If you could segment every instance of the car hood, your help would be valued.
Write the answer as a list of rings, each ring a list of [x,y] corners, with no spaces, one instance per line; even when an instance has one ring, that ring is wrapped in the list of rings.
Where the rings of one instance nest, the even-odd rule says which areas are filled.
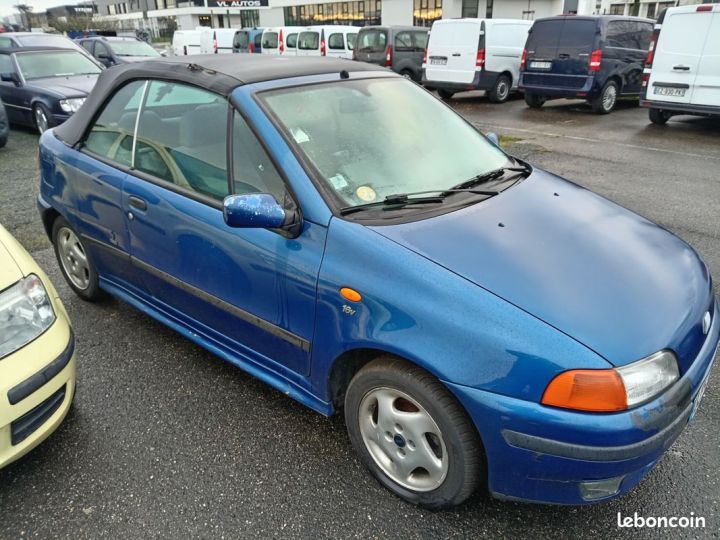
[[[21,269],[19,267],[5,245],[0,240],[0,291],[4,290],[19,281],[23,276]]]
[[[39,79],[28,81],[28,84],[40,89],[48,90],[55,93],[60,94],[64,97],[80,97],[87,96],[91,91],[95,85],[98,77],[97,75],[80,75],[82,76],[60,77],[54,77]]]
[[[663,228],[581,187],[543,171],[535,170],[530,177],[495,197],[463,209],[430,219],[395,225],[372,227],[375,231],[497,295],[549,324],[590,348],[614,365],[625,365],[665,348],[675,350],[684,372],[703,344],[702,319],[714,300],[707,268],[690,246]]]

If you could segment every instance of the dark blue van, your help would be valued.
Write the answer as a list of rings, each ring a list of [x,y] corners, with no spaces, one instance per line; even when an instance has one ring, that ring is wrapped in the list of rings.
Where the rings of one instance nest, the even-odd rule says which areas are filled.
[[[525,100],[530,108],[540,108],[548,99],[565,98],[586,98],[595,113],[606,114],[612,111],[620,97],[639,97],[644,63],[652,35],[654,22],[649,19],[618,16],[559,16],[537,20],[531,28],[522,58],[519,86],[525,93]]]

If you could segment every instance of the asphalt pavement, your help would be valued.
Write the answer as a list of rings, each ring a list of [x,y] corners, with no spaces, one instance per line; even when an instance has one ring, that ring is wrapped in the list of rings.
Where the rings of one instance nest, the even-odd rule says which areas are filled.
[[[0,222],[20,238],[57,285],[77,335],[78,391],[73,409],[59,430],[31,454],[0,472],[0,538],[242,538],[246,537],[381,538],[583,538],[656,537],[658,530],[617,528],[617,516],[703,516],[706,528],[662,531],[672,537],[720,537],[720,368],[716,365],[697,417],[652,472],[636,489],[621,499],[588,507],[559,507],[500,502],[481,493],[454,511],[428,512],[400,501],[372,479],[355,458],[340,417],[326,419],[238,370],[118,300],[88,305],[73,295],[63,281],[36,214],[34,196],[37,190],[36,135],[13,129],[8,147],[0,152]],[[720,122],[701,119],[673,120],[665,127],[649,126],[646,111],[626,103],[610,116],[595,116],[581,103],[556,102],[537,112],[526,109],[522,99],[498,106],[481,97],[461,96],[452,106],[481,129],[502,135],[509,151],[591,189],[667,227],[691,243],[707,261],[714,275],[720,277]]]

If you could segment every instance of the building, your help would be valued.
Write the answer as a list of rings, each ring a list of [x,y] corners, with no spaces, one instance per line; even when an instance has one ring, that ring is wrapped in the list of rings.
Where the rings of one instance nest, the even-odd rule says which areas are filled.
[[[98,16],[114,21],[122,32],[146,27],[156,36],[169,36],[174,29],[189,30],[202,26],[218,28],[258,26],[304,26],[316,24],[347,24],[357,26],[384,24],[431,26],[432,22],[441,18],[476,17],[532,19],[576,11],[578,0],[359,0],[337,1],[329,0],[309,3],[305,0],[95,0]]]
[[[662,10],[671,7],[686,5],[717,2],[717,0],[578,0],[588,2],[594,6],[587,5],[585,13],[636,16],[657,19]]]

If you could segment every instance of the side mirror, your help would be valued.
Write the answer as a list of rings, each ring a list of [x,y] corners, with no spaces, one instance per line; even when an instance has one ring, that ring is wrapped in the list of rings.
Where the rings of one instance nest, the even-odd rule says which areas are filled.
[[[499,144],[499,139],[497,134],[493,132],[490,132],[485,134],[485,136],[490,142],[499,147],[500,143]]]
[[[253,193],[240,195],[230,195],[223,200],[223,214],[225,222],[229,227],[238,228],[281,228],[286,225],[289,217],[286,212],[271,194],[263,193]]]
[[[1,74],[0,75],[0,80],[2,80],[2,82],[10,82],[16,84],[14,85],[19,85],[21,81],[19,76],[18,73],[14,72],[5,72]]]

